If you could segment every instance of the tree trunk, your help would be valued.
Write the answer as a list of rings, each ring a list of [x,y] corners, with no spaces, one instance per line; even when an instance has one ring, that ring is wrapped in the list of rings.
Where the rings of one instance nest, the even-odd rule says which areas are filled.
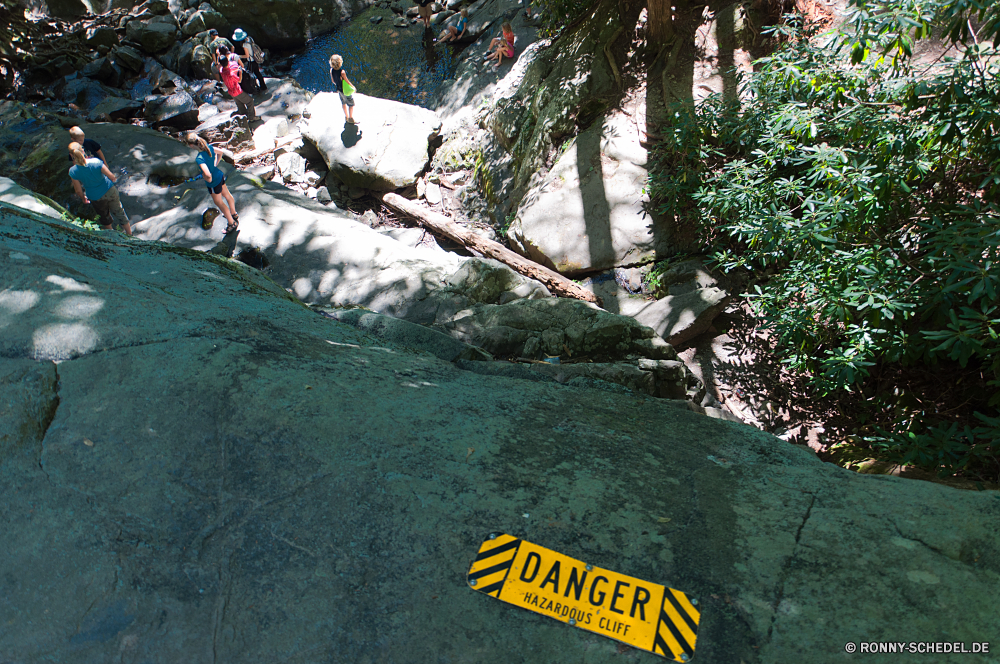
[[[602,305],[599,297],[558,273],[523,257],[500,244],[481,237],[457,225],[442,215],[425,209],[394,193],[385,193],[381,200],[390,208],[415,219],[427,228],[483,255],[506,264],[518,273],[536,280],[544,284],[552,294],[563,297],[569,297]]]
[[[672,0],[647,0],[647,34],[650,42],[659,46],[664,45],[672,39],[674,34],[672,15]]]

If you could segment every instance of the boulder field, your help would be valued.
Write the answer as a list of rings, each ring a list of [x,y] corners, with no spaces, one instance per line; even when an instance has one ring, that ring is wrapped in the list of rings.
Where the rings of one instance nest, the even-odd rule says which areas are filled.
[[[404,346],[323,317],[248,266],[184,248],[87,232],[24,208],[0,203],[0,492],[0,659],[7,661],[156,662],[229,661],[555,662],[664,661],[603,637],[495,600],[471,589],[465,578],[480,543],[491,532],[503,531],[594,565],[679,589],[697,599],[700,616],[694,662],[853,662],[844,644],[866,642],[996,641],[995,599],[1000,590],[1000,498],[995,492],[961,492],[941,485],[850,473],[752,427],[702,417],[675,403],[574,381],[564,385],[470,372],[422,348],[418,335]],[[995,662],[992,655],[931,655],[936,662]],[[857,654],[858,661],[892,661]]]

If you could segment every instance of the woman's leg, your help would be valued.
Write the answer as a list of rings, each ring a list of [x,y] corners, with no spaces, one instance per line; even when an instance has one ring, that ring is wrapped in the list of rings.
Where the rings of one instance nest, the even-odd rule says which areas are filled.
[[[235,226],[237,222],[233,218],[227,201],[223,198],[222,194],[217,194],[211,191],[211,198],[215,204],[223,214],[227,221],[227,227],[231,227]]]
[[[229,190],[227,185],[224,183],[222,186],[222,194],[228,204],[231,213],[234,219],[238,219],[238,213],[235,205],[235,201]]]

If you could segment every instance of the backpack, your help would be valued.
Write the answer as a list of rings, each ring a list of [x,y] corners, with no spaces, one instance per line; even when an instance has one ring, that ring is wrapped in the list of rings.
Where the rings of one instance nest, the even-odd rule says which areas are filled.
[[[266,58],[266,54],[260,46],[258,45],[248,36],[246,41],[250,46],[252,60],[257,63],[263,63]]]

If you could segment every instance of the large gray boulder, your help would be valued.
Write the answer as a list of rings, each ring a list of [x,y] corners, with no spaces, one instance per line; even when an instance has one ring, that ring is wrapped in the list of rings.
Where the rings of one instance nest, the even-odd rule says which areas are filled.
[[[302,132],[303,136],[317,146],[333,175],[349,186],[380,191],[389,191],[413,184],[429,162],[429,143],[440,133],[441,121],[434,112],[419,107],[360,94],[353,95],[356,102],[354,115],[360,124],[356,126],[346,124],[339,96],[334,93],[320,93],[315,96],[305,110],[304,116],[309,119]]]
[[[649,262],[670,249],[666,228],[645,211],[647,177],[645,148],[640,146],[638,133],[631,119],[621,115],[613,115],[603,122],[599,122],[573,139],[548,173],[525,195],[507,234],[513,248],[536,261],[563,272],[603,270],[617,266]]]
[[[188,92],[184,90],[180,90],[170,95],[152,95],[145,98],[145,118],[155,125],[163,124],[184,129],[198,127],[198,105]]]
[[[150,53],[159,53],[168,50],[176,41],[179,35],[179,31],[175,23],[167,21],[158,21],[154,19],[147,21],[132,20],[128,24],[126,30],[127,39],[141,44],[144,50]]]
[[[98,25],[87,28],[85,35],[86,42],[89,47],[95,49],[101,49],[99,48],[109,49],[119,44],[119,39],[116,32],[112,27],[104,25]]]
[[[1000,502],[994,492],[962,492],[936,484],[853,474],[751,427],[707,418],[666,402],[605,389],[472,373],[444,360],[316,315],[254,270],[240,264],[167,245],[83,232],[33,213],[0,205],[0,405],[0,545],[0,650],[6,659],[102,662],[282,661],[491,662],[609,662],[622,660],[620,643],[476,593],[465,581],[469,566],[487,533],[503,531],[597,566],[681,590],[698,600],[697,663],[835,664],[849,659],[844,645],[877,642],[984,642],[995,633],[1000,577]],[[987,663],[995,656],[938,654],[933,662]],[[903,661],[906,657],[858,656],[858,660]],[[664,662],[632,651],[626,660]]]
[[[184,24],[181,31],[188,36],[193,36],[206,30],[213,29],[219,30],[222,34],[229,27],[229,23],[225,16],[213,10],[198,10],[193,13]]]

